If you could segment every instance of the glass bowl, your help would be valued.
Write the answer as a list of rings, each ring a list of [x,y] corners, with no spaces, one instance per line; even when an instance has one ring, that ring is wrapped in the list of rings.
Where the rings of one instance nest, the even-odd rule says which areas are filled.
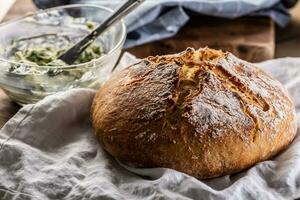
[[[65,91],[74,88],[88,88],[97,89],[109,76],[119,58],[126,36],[126,28],[123,21],[117,23],[103,34],[96,39],[95,43],[101,46],[103,54],[100,58],[85,63],[73,65],[39,66],[32,64],[18,62],[11,58],[11,51],[9,49],[13,41],[22,41],[34,38],[34,45],[44,45],[38,43],[46,39],[43,37],[52,37],[54,45],[58,44],[58,41],[65,37],[73,43],[79,40],[89,32],[87,24],[92,22],[95,26],[100,23],[113,11],[109,9],[99,6],[83,4],[85,5],[77,5],[62,6],[40,11],[0,25],[0,86],[12,100],[22,105],[30,103],[34,103],[47,96],[61,91]],[[35,40],[40,37],[43,39]]]

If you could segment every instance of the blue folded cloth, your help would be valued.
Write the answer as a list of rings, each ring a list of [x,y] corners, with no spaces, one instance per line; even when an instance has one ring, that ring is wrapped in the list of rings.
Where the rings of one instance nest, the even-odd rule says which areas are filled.
[[[124,47],[127,48],[162,39],[168,38],[173,36],[189,21],[191,13],[198,14],[207,15],[232,19],[247,15],[252,16],[268,16],[274,20],[279,26],[285,26],[290,18],[287,8],[283,6],[282,2],[279,0],[146,0],[139,8],[125,18],[128,31],[128,36]],[[65,0],[61,1],[37,0],[33,0],[39,7],[43,8],[56,5],[73,3],[92,4],[100,5],[114,9],[120,5],[125,0]]]

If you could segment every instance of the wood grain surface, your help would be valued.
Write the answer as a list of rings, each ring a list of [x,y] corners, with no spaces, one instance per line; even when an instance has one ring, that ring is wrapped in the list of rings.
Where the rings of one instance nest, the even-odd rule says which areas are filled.
[[[0,89],[0,128],[17,112],[20,108],[20,106],[10,100],[8,96]]]
[[[3,21],[11,20],[26,14],[32,12],[36,11],[37,9],[34,4],[33,4],[31,0],[16,0],[16,2],[12,8],[10,10],[6,16]]]
[[[264,17],[247,17],[233,20],[201,16],[201,18],[194,18],[174,37],[128,49],[128,51],[140,58],[146,57],[152,55],[161,55],[175,53],[185,50],[188,47],[192,47],[196,49],[207,46],[211,48],[220,49],[224,51],[229,51],[240,58],[252,62],[258,62],[274,58],[275,34],[275,27],[273,22],[270,18]]]
[[[294,56],[300,57],[300,2],[296,7],[291,10],[292,19],[288,26],[284,28],[276,28],[276,40],[275,57],[279,57]],[[253,40],[256,39],[248,35],[240,36],[241,37],[234,40],[235,44],[239,43],[242,44],[241,40],[247,41],[248,46],[244,56],[249,60],[253,59],[257,53],[254,52],[267,47],[264,45],[259,45],[257,41],[269,41],[264,44],[272,44],[271,38],[263,38],[268,36],[268,34],[263,33],[258,35],[258,40]],[[4,92],[0,88],[0,126],[1,128],[17,111],[21,107],[11,101]],[[16,0],[16,3],[4,19],[4,21],[16,18],[29,12],[33,12],[37,9],[30,0]],[[189,44],[187,39],[183,42],[183,38],[177,35],[174,41],[169,40],[165,43],[176,50],[184,48]],[[214,30],[218,36],[217,40],[223,39],[221,29],[218,29],[218,27],[211,27],[211,30]],[[188,36],[190,34],[197,38],[197,29],[193,29],[193,26],[184,28],[187,30],[192,27],[192,32],[188,32],[184,33]],[[239,50],[241,53],[245,49],[243,45],[240,46],[236,45],[232,45],[233,52]],[[245,33],[248,30],[242,25],[238,28],[232,28]],[[132,52],[136,52],[137,55],[139,51],[144,51],[143,48],[138,47],[135,49],[131,49]],[[235,37],[234,34],[230,36],[230,33],[225,40],[229,41]],[[251,50],[251,43],[255,43],[258,49]],[[202,38],[203,37],[209,38],[208,37],[209,32],[203,32]],[[196,47],[199,45],[205,45],[205,40],[203,44],[196,40]],[[149,50],[152,54],[157,54],[161,51],[161,46],[157,52],[152,52]],[[273,49],[267,49],[271,52],[268,56],[272,56]],[[267,26],[273,26],[272,24],[268,24],[270,22],[266,22]],[[258,26],[255,31],[259,30],[262,27]],[[210,43],[212,41],[207,41],[206,45]],[[274,34],[270,31],[269,34]],[[203,26],[202,29],[206,29]],[[249,34],[253,32],[250,31]],[[220,45],[219,43],[216,45]],[[165,46],[162,50],[164,50]]]
[[[300,0],[297,5],[294,8],[290,10],[291,14],[291,20],[289,24],[284,28],[277,27],[276,30],[276,40],[275,57],[279,58],[280,57],[300,57]]]

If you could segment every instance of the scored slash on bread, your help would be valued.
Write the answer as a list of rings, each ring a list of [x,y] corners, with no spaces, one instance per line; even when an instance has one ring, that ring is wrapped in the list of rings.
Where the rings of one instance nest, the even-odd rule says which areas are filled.
[[[211,178],[240,171],[249,167],[256,163],[270,158],[286,147],[294,139],[296,132],[296,121],[294,105],[282,85],[260,69],[247,62],[240,60],[230,53],[205,48],[196,50],[190,48],[183,52],[173,55],[149,57],[115,74],[100,88],[95,97],[92,109],[92,120],[96,135],[103,148],[117,159],[126,164],[137,167],[162,167],[171,168],[199,178]]]

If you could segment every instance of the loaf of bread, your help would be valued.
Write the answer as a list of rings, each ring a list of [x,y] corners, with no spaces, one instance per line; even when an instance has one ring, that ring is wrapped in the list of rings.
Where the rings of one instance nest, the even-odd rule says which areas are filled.
[[[103,148],[117,159],[127,165],[138,167],[162,167],[174,169],[188,174],[198,178],[210,178],[233,173],[246,169],[258,162],[269,159],[285,148],[293,139],[296,133],[296,119],[294,106],[286,91],[280,83],[252,64],[239,59],[230,53],[204,48],[199,50],[189,49],[179,54],[163,56],[149,57],[137,63],[114,75],[100,88],[95,97],[92,108],[92,120],[96,135]]]

